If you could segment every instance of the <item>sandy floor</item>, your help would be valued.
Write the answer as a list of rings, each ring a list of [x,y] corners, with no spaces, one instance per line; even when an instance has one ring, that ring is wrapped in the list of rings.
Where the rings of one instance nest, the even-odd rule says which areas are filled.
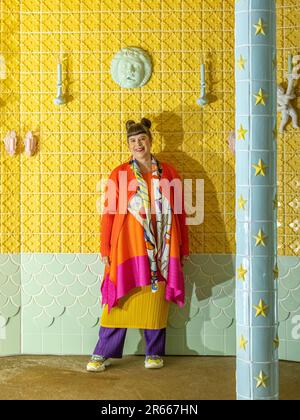
[[[116,399],[135,400],[152,399],[159,400],[176,399],[195,400],[218,399],[230,400],[235,398],[235,358],[179,357],[165,357],[165,368],[158,370],[148,370],[143,367],[144,358],[139,356],[131,356],[125,357],[121,360],[113,360],[111,365],[105,372],[94,374],[85,371],[85,366],[88,359],[82,356],[68,357],[38,356],[21,356],[15,357],[0,358],[0,399],[61,399],[78,400],[76,399],[109,400]],[[300,363],[281,362],[281,399],[300,399]]]

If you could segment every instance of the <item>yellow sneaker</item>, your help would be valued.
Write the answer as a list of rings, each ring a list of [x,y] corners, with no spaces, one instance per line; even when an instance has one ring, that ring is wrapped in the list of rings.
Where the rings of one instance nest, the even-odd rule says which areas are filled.
[[[150,369],[158,369],[163,367],[164,366],[163,359],[159,356],[146,356],[145,363],[145,368]]]
[[[101,356],[92,356],[89,362],[86,367],[86,370],[90,372],[101,372],[105,370],[106,366],[109,366],[110,364],[109,360]]]

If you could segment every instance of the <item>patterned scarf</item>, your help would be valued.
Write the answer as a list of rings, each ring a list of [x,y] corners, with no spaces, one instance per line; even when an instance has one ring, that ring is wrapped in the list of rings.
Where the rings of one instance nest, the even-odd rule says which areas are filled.
[[[156,242],[151,215],[151,192],[148,192],[147,184],[142,175],[138,163],[135,159],[131,159],[129,163],[134,173],[138,183],[138,188],[136,193],[129,202],[128,207],[129,211],[144,228],[144,237],[150,265],[151,275],[151,289],[154,294],[158,289],[158,274],[157,270],[159,269],[163,277],[167,280],[168,276],[170,248],[171,233],[172,213],[170,204],[166,197],[163,195],[159,184],[161,177],[162,170],[160,164],[152,154],[152,178],[154,193],[156,219],[157,237]]]

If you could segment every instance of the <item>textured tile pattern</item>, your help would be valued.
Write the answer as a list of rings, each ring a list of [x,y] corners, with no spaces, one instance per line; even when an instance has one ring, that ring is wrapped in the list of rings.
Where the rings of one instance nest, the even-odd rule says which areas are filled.
[[[14,255],[0,255],[0,354],[21,353],[20,337],[22,336],[22,353],[58,354],[89,354],[95,345],[98,333],[98,322],[101,314],[100,295],[100,283],[103,271],[103,267],[97,255],[23,254],[22,258]],[[188,260],[185,270],[187,300],[185,308],[181,310],[172,304],[169,319],[167,350],[169,354],[234,355],[236,346],[235,329],[234,279],[235,273],[233,256],[225,255],[194,255]],[[300,260],[294,257],[280,257],[279,261],[280,277],[279,289],[280,305],[280,358],[300,361],[299,343],[300,307]],[[141,334],[138,330],[130,330],[128,334],[125,350],[128,354],[143,353]],[[20,324],[20,315],[22,311],[22,334]]]
[[[1,143],[0,169],[1,173],[1,193],[0,248],[2,253],[36,252],[49,253],[93,253],[99,250],[99,217],[96,205],[98,194],[98,181],[107,177],[112,168],[128,158],[124,136],[124,122],[129,118],[140,118],[143,114],[153,119],[155,140],[154,151],[162,158],[174,164],[186,178],[205,179],[205,222],[201,226],[191,228],[191,248],[193,253],[235,253],[234,229],[234,160],[226,145],[227,134],[234,129],[234,25],[233,2],[218,0],[93,1],[65,0],[2,0],[0,7],[0,48],[6,59],[9,78],[1,82],[1,96],[0,135],[2,140],[8,130],[15,129],[23,139],[27,130],[36,130],[40,137],[39,151],[35,158],[28,159],[20,153],[14,159],[7,156]],[[281,255],[299,255],[299,164],[297,160],[299,149],[299,133],[289,127],[283,137],[279,137],[279,245]],[[109,72],[111,59],[117,50],[126,45],[142,46],[152,54],[154,65],[154,74],[149,84],[139,91],[121,90],[111,79]],[[277,4],[278,14],[278,72],[280,81],[286,72],[288,54],[297,52],[299,41],[299,2],[295,0],[278,0]],[[67,53],[67,59],[64,63],[64,80],[71,99],[68,105],[60,109],[52,105],[56,92],[56,67],[60,51]],[[200,64],[204,60],[207,65],[207,80],[211,103],[202,110],[196,104],[200,88]]]

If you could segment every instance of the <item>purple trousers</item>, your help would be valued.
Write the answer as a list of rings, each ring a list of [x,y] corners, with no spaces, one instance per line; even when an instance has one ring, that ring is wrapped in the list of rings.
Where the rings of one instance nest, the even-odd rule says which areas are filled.
[[[127,329],[125,328],[109,328],[100,326],[99,339],[94,351],[92,355],[97,355],[102,356],[108,358],[122,358]],[[163,329],[155,330],[144,329],[144,334],[146,345],[146,356],[156,355],[160,356],[164,356],[165,354],[166,328]]]

